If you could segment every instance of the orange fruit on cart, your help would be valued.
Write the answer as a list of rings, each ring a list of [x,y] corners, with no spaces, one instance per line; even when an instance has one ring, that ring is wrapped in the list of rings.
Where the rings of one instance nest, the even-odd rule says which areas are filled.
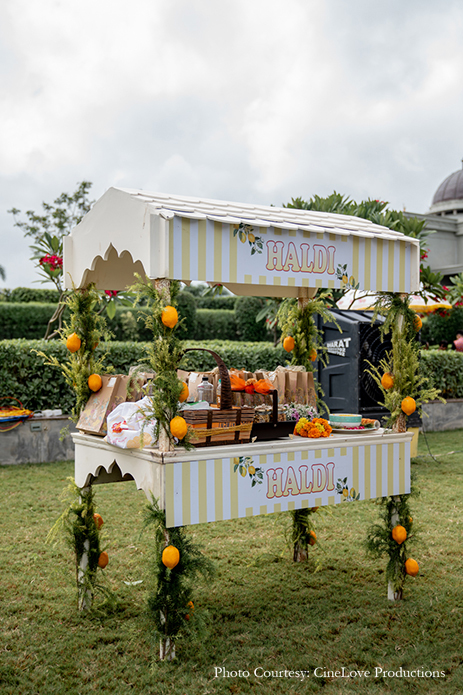
[[[309,537],[308,542],[311,546],[315,545],[317,541],[317,537],[315,532],[311,530],[309,533]]]
[[[67,339],[66,344],[67,349],[72,353],[76,352],[80,349],[81,345],[81,341],[77,334],[75,332],[71,334],[70,334]]]
[[[188,426],[184,418],[180,416],[175,416],[170,422],[170,430],[173,436],[181,440],[187,435]]]
[[[187,382],[182,382],[183,386],[183,388],[180,394],[179,399],[180,402],[184,402],[188,397],[189,393],[189,389],[187,384],[185,383]]]
[[[411,576],[415,576],[418,574],[419,570],[419,565],[414,559],[410,558],[406,560],[405,565],[405,572]]]
[[[104,523],[103,519],[101,515],[97,513],[93,513],[93,518],[98,529],[100,529]]]
[[[167,568],[172,569],[179,563],[180,558],[180,554],[178,549],[174,545],[170,545],[163,549],[161,560],[162,558],[162,562]]]
[[[295,345],[294,337],[290,336],[286,336],[283,342],[283,347],[285,351],[290,352],[294,349]]]
[[[96,392],[100,390],[102,386],[102,379],[100,375],[96,374],[91,374],[88,379],[88,387],[89,387],[91,391]]]
[[[103,569],[106,567],[109,561],[109,557],[106,551],[102,551],[104,552],[101,552],[98,561],[98,566]]]
[[[392,530],[392,537],[399,545],[403,543],[406,539],[407,537],[407,533],[405,528],[401,525],[396,525]]]
[[[421,319],[417,314],[414,318],[414,326],[416,331],[418,332],[422,327],[422,321]]]
[[[162,322],[166,327],[173,328],[177,324],[178,320],[178,313],[175,307],[169,305],[163,308],[161,318]]]
[[[384,374],[383,375],[381,379],[381,384],[385,390],[391,389],[394,384],[394,379],[393,375],[389,372],[388,372]]]
[[[317,357],[317,353],[315,349],[311,349],[311,350],[309,354],[309,358],[312,362],[316,361]]]
[[[401,408],[404,413],[409,416],[414,412],[415,412],[416,408],[416,403],[414,399],[410,397],[407,397],[402,400],[401,404]]]

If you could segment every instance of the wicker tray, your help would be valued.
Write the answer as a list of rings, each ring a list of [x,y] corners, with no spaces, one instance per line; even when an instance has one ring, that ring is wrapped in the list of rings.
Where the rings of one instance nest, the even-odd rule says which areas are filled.
[[[217,409],[207,410],[185,410],[181,413],[187,423],[193,427],[194,431],[191,442],[195,447],[206,446],[215,446],[225,444],[236,444],[246,442],[250,440],[254,417],[254,408],[235,408],[228,410]]]

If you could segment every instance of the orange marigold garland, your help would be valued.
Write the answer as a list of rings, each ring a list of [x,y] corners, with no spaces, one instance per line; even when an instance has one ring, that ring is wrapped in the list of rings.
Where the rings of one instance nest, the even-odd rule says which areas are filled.
[[[332,428],[326,419],[322,418],[315,418],[310,421],[306,418],[300,418],[296,424],[294,430],[294,434],[305,437],[312,438],[329,437],[332,431]]]

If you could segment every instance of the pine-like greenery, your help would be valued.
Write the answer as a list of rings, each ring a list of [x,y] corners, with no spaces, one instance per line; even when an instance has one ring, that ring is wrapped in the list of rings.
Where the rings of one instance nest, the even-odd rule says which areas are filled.
[[[154,554],[153,567],[154,589],[148,601],[148,606],[157,634],[161,640],[174,640],[196,629],[200,621],[195,611],[193,600],[194,581],[199,575],[210,576],[214,573],[214,565],[199,549],[186,533],[183,527],[165,528],[165,512],[159,508],[158,501],[153,497],[151,503],[146,506],[145,511],[143,528],[154,528]],[[162,563],[162,550],[169,545],[173,545],[178,549],[180,556],[179,563],[171,570]]]
[[[172,444],[177,443],[170,430],[170,421],[179,414],[179,397],[184,387],[183,383],[177,376],[177,371],[183,352],[182,342],[177,338],[177,332],[183,321],[178,321],[176,325],[171,328],[162,324],[162,310],[167,306],[176,306],[176,298],[180,289],[180,283],[176,281],[170,281],[169,288],[156,289],[148,278],[145,282],[140,276],[136,274],[137,282],[131,289],[137,294],[135,304],[143,300],[147,302],[150,312],[145,321],[147,328],[153,333],[153,342],[149,344],[147,352],[147,359],[155,375],[152,384],[151,406],[145,409],[147,419],[156,420],[155,436],[158,440],[161,429],[165,432]],[[186,435],[180,442],[186,449],[193,448],[189,441],[190,435],[188,431]]]
[[[75,332],[81,341],[80,349],[73,353],[68,352],[65,361],[60,362],[56,357],[46,355],[42,351],[37,353],[44,358],[46,363],[56,367],[62,372],[68,385],[73,389],[76,395],[76,401],[72,411],[71,418],[74,422],[78,421],[81,412],[88,400],[92,392],[88,385],[88,379],[91,374],[100,374],[112,370],[105,366],[105,354],[96,359],[95,350],[100,341],[109,339],[110,335],[106,328],[106,322],[103,316],[98,313],[99,295],[94,286],[90,285],[82,289],[74,289],[66,299],[66,304],[70,312],[70,322],[64,324],[64,328],[60,332],[60,339],[65,345],[69,335]]]

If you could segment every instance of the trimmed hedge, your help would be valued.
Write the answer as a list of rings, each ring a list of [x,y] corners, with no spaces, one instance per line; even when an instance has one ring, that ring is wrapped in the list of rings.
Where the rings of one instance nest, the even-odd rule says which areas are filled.
[[[71,412],[74,396],[72,390],[68,388],[60,371],[43,363],[43,359],[31,350],[40,350],[63,361],[67,353],[64,344],[59,341],[27,340],[0,340],[0,396],[12,396],[20,399],[24,406],[33,410],[61,408],[65,412]],[[256,343],[223,341],[185,341],[185,347],[208,348],[218,353],[229,368],[242,368],[252,372],[261,369],[271,370],[288,363],[288,355],[281,346],[275,348],[272,343],[260,342]],[[445,398],[463,398],[463,352],[430,350],[421,352],[421,362],[424,372],[432,377],[433,384],[442,391]],[[99,354],[107,353],[106,363],[113,366],[116,373],[128,373],[131,366],[139,364],[146,353],[147,343],[113,341],[101,345],[96,349]],[[185,370],[207,371],[217,366],[214,359],[209,353],[199,351],[186,353],[180,365]]]
[[[463,353],[452,350],[423,350],[421,353],[421,363],[423,372],[431,378],[433,385],[441,391],[444,398],[463,398]]]
[[[206,296],[197,296],[195,297],[197,309],[204,309],[225,310],[234,311],[237,297],[233,295],[223,295],[225,296],[218,295],[214,296],[208,295]],[[183,292],[178,295],[180,297]]]
[[[216,340],[218,335],[223,340],[236,341],[241,340],[237,334],[237,329],[235,312],[226,310],[200,309],[196,313],[196,329],[193,334],[188,338],[198,340]]]
[[[0,302],[26,303],[30,302],[47,303],[57,304],[61,295],[58,290],[52,289],[19,287],[12,290],[6,289],[0,290]]]
[[[56,304],[45,304],[36,302],[22,303],[0,302],[0,340],[21,338],[30,339],[40,339],[44,336],[48,322],[52,316],[56,308]]]
[[[0,340],[0,396],[11,396],[19,399],[25,407],[35,411],[39,410],[61,408],[65,414],[71,411],[74,400],[74,393],[66,384],[60,370],[48,365],[32,350],[39,350],[60,360],[64,360],[67,353],[65,345],[59,341],[29,340]],[[287,364],[287,353],[280,347],[275,349],[272,344],[260,343],[256,344],[219,341],[204,342],[186,341],[184,347],[205,347],[216,351],[229,367],[243,368],[253,372],[257,369],[273,369],[280,364]],[[138,365],[146,353],[147,343],[114,341],[100,345],[97,349],[97,354],[107,353],[106,363],[113,366],[114,372],[127,374],[132,365]],[[184,369],[206,371],[216,366],[214,358],[206,352],[198,352],[186,354],[180,366]]]

